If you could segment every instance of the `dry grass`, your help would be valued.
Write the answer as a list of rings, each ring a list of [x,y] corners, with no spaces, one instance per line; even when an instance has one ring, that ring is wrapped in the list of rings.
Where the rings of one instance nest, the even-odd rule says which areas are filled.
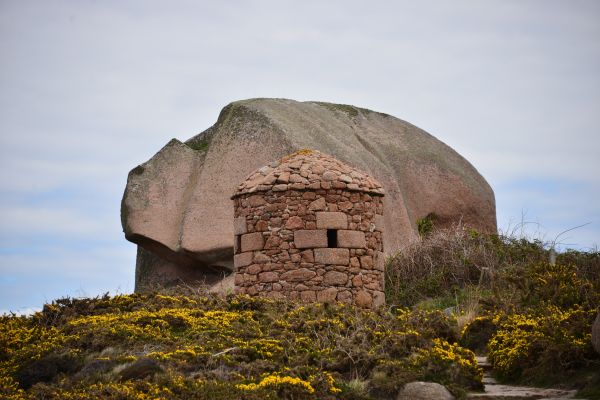
[[[498,236],[485,236],[459,225],[451,229],[435,231],[425,238],[409,246],[390,259],[386,267],[386,289],[388,301],[401,306],[410,306],[427,299],[448,296],[452,299],[456,294],[456,289],[472,286],[489,286],[499,266],[498,244],[502,242]]]

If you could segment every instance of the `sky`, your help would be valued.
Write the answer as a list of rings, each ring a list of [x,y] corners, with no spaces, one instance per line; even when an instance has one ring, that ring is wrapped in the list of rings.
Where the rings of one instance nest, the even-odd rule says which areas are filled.
[[[351,104],[393,115],[428,131],[467,158],[489,182],[495,191],[499,229],[505,233],[525,234],[566,248],[597,249],[600,237],[600,1],[505,0],[345,1],[127,1],[0,0],[0,313],[10,311],[28,312],[60,297],[133,292],[136,246],[124,240],[119,214],[128,171],[151,157],[172,138],[185,140],[212,125],[223,107],[232,101],[258,97],[275,97]],[[584,224],[588,224],[558,237],[559,232]]]

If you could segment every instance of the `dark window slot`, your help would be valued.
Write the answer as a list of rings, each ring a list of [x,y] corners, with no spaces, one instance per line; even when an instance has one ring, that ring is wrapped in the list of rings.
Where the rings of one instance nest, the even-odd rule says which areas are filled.
[[[338,244],[337,235],[337,230],[332,229],[328,229],[327,232],[328,248],[337,248]]]
[[[241,235],[236,235],[236,253],[240,253],[241,251]]]

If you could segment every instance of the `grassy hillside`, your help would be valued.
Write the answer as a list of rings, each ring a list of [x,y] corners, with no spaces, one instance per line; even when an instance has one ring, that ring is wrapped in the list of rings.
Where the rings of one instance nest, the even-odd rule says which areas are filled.
[[[508,239],[461,230],[434,233],[387,262],[388,307],[377,310],[364,310],[342,304],[306,304],[240,296],[217,297],[181,291],[169,294],[109,296],[92,299],[60,299],[44,306],[44,310],[29,317],[8,316],[0,317],[0,398],[75,399],[101,398],[118,399],[336,399],[370,399],[393,398],[405,382],[419,380],[444,383],[459,398],[470,390],[480,390],[482,374],[475,361],[473,351],[488,354],[501,379],[512,381],[567,381],[584,390],[589,399],[598,395],[600,358],[591,347],[590,332],[600,293],[600,255],[596,253],[569,252],[559,255],[556,265],[548,265],[548,253],[540,243]]]

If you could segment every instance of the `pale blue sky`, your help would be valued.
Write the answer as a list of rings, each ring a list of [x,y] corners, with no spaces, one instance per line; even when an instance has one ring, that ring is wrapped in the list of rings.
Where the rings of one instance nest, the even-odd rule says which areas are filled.
[[[212,125],[222,107],[231,101],[255,97],[279,97],[347,103],[391,114],[427,130],[470,160],[495,189],[500,229],[507,230],[518,224],[524,211],[526,220],[540,223],[529,231],[551,241],[558,232],[587,222],[591,224],[569,233],[562,241],[578,248],[591,248],[600,242],[600,40],[600,3],[596,1],[304,1],[0,1],[0,311],[34,308],[57,297],[132,291],[134,279],[135,246],[122,237],[118,210],[128,171],[149,158],[172,137],[184,140]]]

